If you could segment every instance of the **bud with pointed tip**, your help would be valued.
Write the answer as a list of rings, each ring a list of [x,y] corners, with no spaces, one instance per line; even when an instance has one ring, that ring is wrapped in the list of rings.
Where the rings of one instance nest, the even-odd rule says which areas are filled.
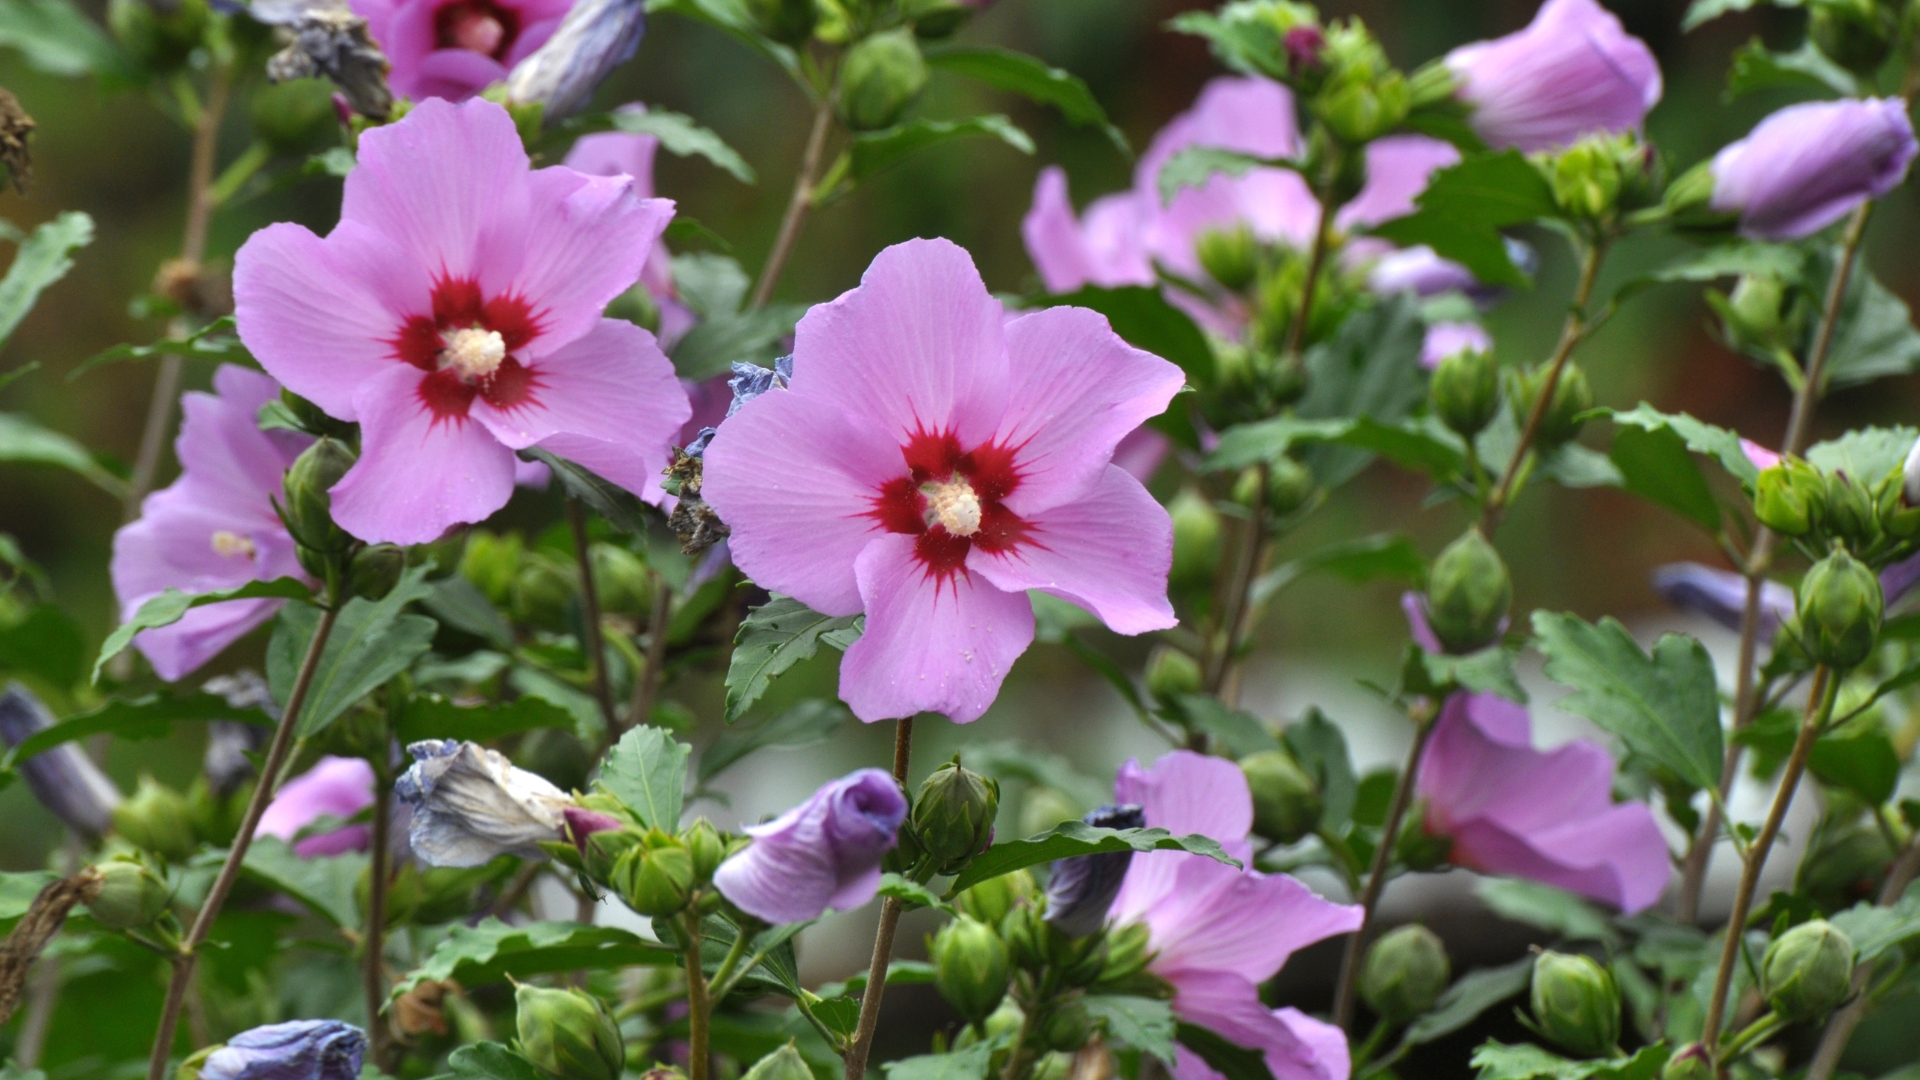
[[[354,558],[350,575],[350,587],[353,595],[376,601],[385,597],[399,581],[406,567],[406,551],[394,544],[377,544],[361,550]]]
[[[1800,459],[1785,459],[1778,464],[1763,470],[1756,479],[1755,512],[1761,523],[1784,536],[1803,537],[1824,514],[1826,483],[1817,471]]]
[[[1714,1080],[1715,1074],[1710,1057],[1703,1046],[1698,1043],[1689,1043],[1673,1056],[1663,1068],[1660,1080]]]
[[[999,786],[996,780],[962,768],[958,756],[935,771],[922,783],[911,811],[912,832],[940,874],[956,874],[990,843],[998,808]]]
[[[625,1048],[617,1026],[603,1004],[595,997],[576,989],[551,989],[523,984],[515,990],[516,1022],[520,1051],[535,1067],[556,1080],[619,1080],[625,1064]]]
[[[353,538],[332,522],[330,490],[338,484],[355,462],[355,455],[346,445],[332,438],[320,438],[300,455],[286,473],[283,483],[285,501],[283,507],[286,523],[298,546],[302,565],[317,576],[324,577],[328,561],[351,545]]]
[[[1545,951],[1536,958],[1533,969],[1530,999],[1534,1022],[1545,1036],[1569,1051],[1584,1057],[1610,1056],[1619,1042],[1621,997],[1613,977],[1605,968],[1586,956]]]
[[[1466,348],[1452,353],[1440,360],[1432,375],[1429,387],[1429,396],[1433,412],[1449,429],[1469,439],[1478,434],[1493,418],[1499,407],[1499,367],[1491,352],[1476,348]]]
[[[1289,755],[1281,751],[1263,751],[1241,759],[1240,764],[1251,792],[1254,810],[1254,831],[1260,836],[1284,844],[1293,843],[1310,834],[1318,826],[1323,808],[1318,785]]]
[[[1840,669],[1852,668],[1868,656],[1878,637],[1884,611],[1884,597],[1876,574],[1843,550],[1836,550],[1809,570],[1797,590],[1799,638],[1808,655],[1817,663]]]
[[[1470,528],[1435,559],[1429,571],[1425,613],[1432,631],[1449,653],[1460,654],[1474,652],[1494,642],[1501,634],[1511,601],[1511,579],[1497,551],[1476,528]]]
[[[681,837],[692,859],[695,884],[704,884],[710,881],[714,872],[729,852],[727,842],[710,820],[702,816],[681,833]]]
[[[1553,396],[1542,415],[1535,440],[1542,449],[1552,449],[1572,440],[1584,425],[1581,415],[1593,407],[1593,394],[1584,371],[1577,364],[1568,362],[1554,388]],[[1552,367],[1543,364],[1532,372],[1515,374],[1511,395],[1516,419],[1524,430],[1545,388]]]
[[[1815,1020],[1838,1008],[1851,993],[1854,945],[1846,934],[1825,919],[1815,919],[1793,928],[1773,941],[1764,955],[1762,970],[1767,1002],[1779,1016],[1791,1022]]]
[[[648,617],[653,601],[655,582],[653,574],[644,560],[625,548],[609,543],[594,543],[589,550],[599,605],[602,612],[642,619]]]
[[[991,926],[963,914],[942,927],[929,942],[929,955],[935,967],[935,984],[940,993],[969,1022],[982,1022],[996,1010],[1006,993],[1011,981],[1008,950]]]
[[[1380,938],[1370,949],[1361,974],[1360,993],[1369,1006],[1389,1025],[1402,1026],[1432,1008],[1446,988],[1450,978],[1450,964],[1444,945],[1439,938],[1424,926],[1410,924],[1395,929]]]
[[[687,906],[694,883],[694,865],[691,853],[678,838],[653,829],[640,843],[624,853],[614,865],[610,883],[629,907],[639,914],[656,918],[677,914]]]

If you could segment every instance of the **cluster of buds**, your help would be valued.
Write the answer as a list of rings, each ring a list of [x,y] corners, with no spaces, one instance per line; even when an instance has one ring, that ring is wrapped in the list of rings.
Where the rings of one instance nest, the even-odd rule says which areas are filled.
[[[1506,628],[1512,592],[1510,575],[1496,549],[1476,528],[1471,528],[1439,554],[1430,566],[1423,605],[1426,622],[1445,652],[1456,654],[1472,653],[1495,643]]]
[[[1408,79],[1391,65],[1378,41],[1357,18],[1323,24],[1314,7],[1291,0],[1245,0],[1224,6],[1217,18],[1232,29],[1233,37],[1243,43],[1238,59],[1298,91],[1308,110],[1336,140],[1351,146],[1363,145],[1400,127],[1414,103]]]
[[[936,875],[956,875],[992,843],[999,804],[998,781],[963,768],[958,755],[934,771],[922,784],[913,798],[908,820],[899,833],[898,845],[886,856],[886,866],[922,882]]]
[[[283,478],[283,499],[275,508],[296,545],[296,555],[303,569],[326,584],[329,597],[349,594],[376,600],[385,596],[398,582],[406,566],[406,551],[395,544],[363,545],[332,520],[330,492],[354,465],[358,456],[344,441],[325,435],[300,454]]]
[[[1534,442],[1542,451],[1549,451],[1574,440],[1585,424],[1584,416],[1594,405],[1592,390],[1583,369],[1577,364],[1570,361],[1563,364],[1559,378],[1553,384],[1552,395],[1541,412]],[[1551,374],[1551,367],[1544,363],[1531,371],[1512,371],[1507,392],[1517,425],[1524,431],[1546,391]]]
[[[1799,541],[1815,552],[1841,545],[1858,558],[1878,568],[1909,553],[1920,536],[1920,500],[1914,499],[1915,476],[1920,470],[1911,454],[1907,466],[1877,478],[1858,478],[1837,470],[1823,470],[1800,458],[1787,458],[1760,473],[1756,483],[1755,512],[1760,521],[1776,532]]]
[[[700,918],[719,910],[724,899],[711,887],[714,873],[736,846],[704,817],[676,834],[641,824],[622,803],[608,795],[589,795],[582,798],[580,806],[564,809],[566,841],[541,845],[558,860],[582,872],[588,879],[609,889],[637,914],[655,918],[671,918],[689,910]]]
[[[1622,212],[1630,212],[1651,206],[1659,201],[1660,177],[1659,160],[1652,147],[1632,132],[1613,134],[1603,133],[1590,135],[1559,151],[1537,157],[1536,163],[1547,178],[1559,211],[1575,221],[1605,222]]]
[[[477,529],[467,536],[458,571],[494,604],[508,611],[518,623],[563,633],[574,628],[583,612],[580,607],[580,577],[576,560],[540,548],[528,549],[518,534],[497,534]],[[596,540],[588,548],[602,617],[629,622],[636,631],[648,619],[658,583],[646,560],[624,546]]]

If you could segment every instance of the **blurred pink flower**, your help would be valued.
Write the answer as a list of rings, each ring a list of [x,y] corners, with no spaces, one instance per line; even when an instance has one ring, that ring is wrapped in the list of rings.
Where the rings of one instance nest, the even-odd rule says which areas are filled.
[[[1741,233],[1753,238],[1772,241],[1800,240],[1837,221],[1865,201],[1885,195],[1903,181],[1919,148],[1906,102],[1897,98],[1811,102],[1788,106],[1766,117],[1744,138],[1721,149],[1712,160],[1713,190],[1710,204],[1715,211],[1739,214]]]
[[[643,199],[654,198],[653,166],[658,146],[656,137],[622,132],[604,132],[585,136],[576,141],[563,162],[565,166],[593,176],[628,176],[633,179],[635,194]],[[640,283],[652,297],[660,312],[659,342],[663,349],[670,349],[697,321],[697,316],[678,299],[672,275],[671,254],[665,244],[656,242],[651,248],[640,276]],[[636,103],[622,107],[621,112],[645,112],[645,106]]]
[[[370,764],[363,759],[326,756],[305,773],[288,781],[278,790],[259,821],[257,834],[276,837],[292,843],[294,852],[303,859],[365,850],[369,843],[369,827],[364,824],[351,825],[296,841],[295,837],[322,817],[349,818],[374,804],[374,774]]]
[[[1739,442],[1745,456],[1759,469],[1763,471],[1779,464],[1781,459],[1780,454],[1746,438],[1741,438]]]
[[[1427,369],[1437,368],[1443,360],[1462,352],[1487,352],[1493,348],[1492,338],[1482,326],[1473,322],[1441,322],[1427,325],[1420,362]]]
[[[369,33],[391,62],[388,83],[396,95],[419,101],[434,97],[459,102],[506,78],[510,69],[548,41],[572,5],[573,0],[348,0],[353,12],[367,21]]]
[[[183,425],[174,447],[184,472],[173,484],[146,497],[140,519],[119,529],[114,538],[111,575],[123,620],[131,618],[145,602],[170,588],[193,594],[234,588],[250,581],[308,577],[297,562],[293,542],[271,504],[280,493],[284,471],[312,439],[285,430],[261,431],[256,418],[260,408],[279,394],[280,387],[267,375],[226,364],[214,373],[214,393],[191,392],[182,396]],[[133,641],[164,680],[176,681],[273,616],[281,600],[232,600],[193,609],[175,624],[141,632]]]
[[[506,503],[515,481],[515,450],[538,444],[656,502],[670,444],[691,408],[654,336],[628,322],[600,317],[603,306],[634,282],[673,210],[670,201],[637,197],[631,179],[590,177],[564,166],[533,171],[506,110],[482,99],[458,105],[430,99],[397,123],[366,132],[346,184],[341,223],[324,239],[293,223],[275,224],[254,234],[237,254],[234,278],[239,335],[270,373],[333,416],[361,424],[360,459],[332,492],[334,518],[345,530],[368,542],[426,543],[453,525],[481,521]]]
[[[1470,125],[1485,142],[1495,148],[1512,147],[1528,152],[1562,148],[1589,134],[1636,130],[1663,93],[1659,64],[1645,43],[1625,32],[1618,18],[1592,0],[1546,0],[1526,29],[1495,39],[1455,48],[1443,61],[1460,81],[1457,97],[1471,107]]]
[[[867,722],[935,710],[963,723],[980,717],[1035,632],[1029,588],[1081,604],[1119,633],[1134,634],[1175,625],[1166,589],[1173,537],[1169,516],[1136,480],[1110,461],[1121,438],[1164,408],[1184,382],[1178,367],[1126,345],[1097,313],[1072,307],[1045,308],[1007,323],[966,252],[945,240],[913,240],[880,252],[857,288],[811,310],[798,325],[791,387],[760,394],[723,422],[705,455],[704,496],[730,527],[733,560],[753,581],[831,615],[867,614],[864,634],[844,655],[839,694]]]
[[[1418,771],[1416,794],[1426,802],[1426,830],[1452,840],[1451,863],[1483,872],[1528,878],[1614,905],[1631,915],[1658,901],[1672,869],[1667,844],[1649,808],[1643,802],[1614,803],[1611,792],[1616,763],[1604,748],[1580,739],[1546,752],[1532,748],[1530,719],[1525,707],[1491,694],[1456,693],[1444,705]]]
[[[884,770],[867,768],[823,785],[804,803],[770,822],[744,828],[753,842],[724,862],[714,874],[714,884],[726,899],[753,916],[777,924],[812,920],[829,909],[843,911],[862,906],[873,898],[880,886],[882,857],[893,848],[909,807],[898,783]]]
[[[1175,986],[1172,1008],[1181,1019],[1203,1026],[1242,1046],[1262,1051],[1276,1080],[1346,1080],[1350,1067],[1347,1043],[1340,1030],[1291,1008],[1269,1009],[1261,1001],[1257,986],[1273,977],[1296,950],[1328,937],[1357,930],[1362,920],[1360,907],[1326,902],[1293,877],[1235,868],[1206,857],[1177,852],[1136,853],[1110,915],[1113,924],[1144,923],[1154,955],[1148,970]],[[1243,863],[1251,861],[1252,798],[1243,772],[1232,761],[1176,750],[1144,769],[1134,760],[1122,767],[1115,785],[1117,802],[1141,805],[1147,826],[1210,836]],[[1174,1072],[1178,1080],[1211,1080],[1219,1075],[1193,1054],[1181,1047]]]

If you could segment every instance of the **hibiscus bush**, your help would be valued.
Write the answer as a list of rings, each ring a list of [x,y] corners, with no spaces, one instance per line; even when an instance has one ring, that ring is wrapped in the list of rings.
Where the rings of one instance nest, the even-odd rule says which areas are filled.
[[[1187,9],[1160,30],[1204,44],[1220,70],[1137,154],[1082,77],[971,35],[987,0],[115,0],[0,0],[0,43],[28,67],[178,121],[190,174],[184,241],[133,307],[162,332],[87,360],[153,388],[135,458],[124,463],[25,413],[0,414],[0,466],[102,491],[125,508],[107,567],[118,618],[93,633],[75,569],[0,532],[0,769],[60,821],[45,863],[0,874],[0,1078],[610,1080],[1357,1080],[1476,1074],[1484,1080],[1752,1080],[1920,1070],[1920,787],[1914,784],[1920,617],[1898,606],[1920,577],[1920,429],[1823,419],[1828,393],[1920,370],[1920,331],[1862,254],[1919,152],[1909,111],[1920,82],[1920,0],[1772,0],[1785,46],[1754,39],[1729,57],[1728,99],[1762,90],[1791,99],[1723,148],[1655,146],[1645,124],[1666,90],[1657,55],[1596,0],[1546,0],[1523,27],[1431,57],[1394,57],[1363,19],[1287,0]],[[935,74],[1050,108],[1131,160],[1132,185],[1075,209],[1063,168],[1043,166],[1020,226],[1031,287],[994,293],[965,246],[929,235],[859,252],[860,282],[838,295],[789,262],[812,217],[935,145],[1036,147],[1006,115],[955,113]],[[660,151],[750,184],[748,160],[692,115],[608,99],[650,16],[704,26],[789,80],[809,119],[769,251],[756,265],[654,188]],[[1548,499],[1589,528],[1634,499],[1721,561],[1655,567],[1653,585],[1671,604],[1726,628],[1710,642],[1514,601],[1534,591],[1502,525],[1522,501]],[[1401,764],[1360,773],[1346,723],[1318,707],[1278,716],[1246,691],[1249,663],[1302,577],[1378,586],[1292,618],[1321,628],[1396,594],[1405,634],[1366,686],[1397,719]],[[1678,297],[1792,402],[1783,433],[1601,398],[1581,363],[1599,329],[1651,293]],[[1165,745],[1095,779],[1067,756],[969,736],[1022,664],[1074,689],[1055,702]],[[0,284],[0,340],[93,251],[93,219],[44,187],[59,213],[24,232]],[[881,725],[894,749],[757,823],[732,806],[723,773],[772,785],[784,750],[836,740],[865,753],[858,725]],[[1408,898],[1448,871],[1536,946],[1487,964]],[[301,184],[335,184],[325,221],[268,223],[221,251],[220,212]],[[123,740],[205,748],[190,778],[117,783],[100,763]],[[842,981],[821,983],[799,961],[849,913],[878,931]],[[1369,534],[1329,511],[1363,475],[1398,487],[1402,528]],[[37,106],[0,89],[0,163],[27,189]],[[1493,340],[1490,314],[1530,306],[1560,327],[1540,356]],[[1546,687],[1593,735],[1544,747],[1528,700]],[[1757,0],[1692,0],[1686,31],[1747,13]],[[220,133],[244,107],[256,141],[229,156]]]

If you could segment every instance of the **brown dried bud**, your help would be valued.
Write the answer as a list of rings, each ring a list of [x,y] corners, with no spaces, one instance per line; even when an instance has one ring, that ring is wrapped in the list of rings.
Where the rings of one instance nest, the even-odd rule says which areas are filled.
[[[388,61],[369,35],[366,21],[342,7],[317,6],[301,12],[285,25],[291,43],[267,61],[267,77],[272,82],[320,76],[332,80],[355,112],[375,120],[385,120],[392,108],[392,96],[387,84]]]
[[[414,1037],[426,1034],[446,1036],[450,1029],[442,1006],[450,984],[424,978],[393,1002],[393,1024],[403,1036]]]
[[[14,94],[4,88],[0,88],[0,165],[4,165],[18,193],[24,195],[31,177],[31,153],[28,140],[36,126],[35,122],[22,106]]]

